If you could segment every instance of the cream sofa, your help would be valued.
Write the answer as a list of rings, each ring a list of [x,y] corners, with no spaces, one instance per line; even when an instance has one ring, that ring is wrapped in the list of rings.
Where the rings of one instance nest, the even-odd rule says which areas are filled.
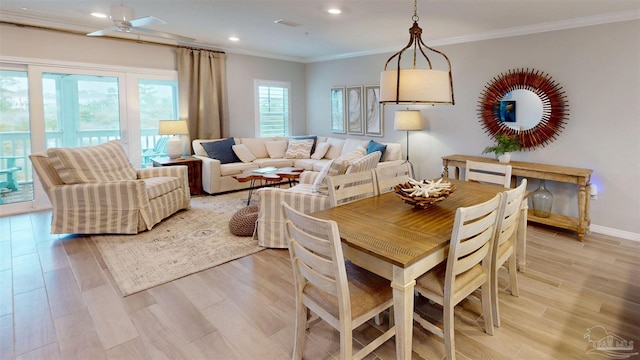
[[[348,138],[344,139],[338,138],[318,136],[316,145],[326,142],[331,145],[322,159],[299,159],[271,158],[267,150],[266,141],[289,141],[287,137],[243,138],[234,137],[235,144],[244,144],[257,159],[250,162],[238,162],[223,164],[218,160],[210,158],[201,144],[204,142],[225,140],[221,139],[212,140],[198,139],[192,141],[194,156],[202,160],[202,183],[203,189],[206,193],[213,194],[249,188],[250,182],[241,183],[235,180],[233,176],[248,170],[271,166],[276,167],[288,167],[293,166],[318,172],[330,161],[368,144],[371,139],[361,138]],[[388,146],[380,161],[380,166],[390,165],[402,162],[401,145],[397,143],[382,143]]]

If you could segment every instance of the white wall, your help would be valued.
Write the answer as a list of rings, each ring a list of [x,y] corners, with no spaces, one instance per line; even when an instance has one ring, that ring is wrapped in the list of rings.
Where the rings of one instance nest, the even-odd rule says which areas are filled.
[[[426,118],[424,131],[410,133],[410,156],[420,178],[438,177],[441,172],[441,157],[450,154],[480,155],[484,147],[491,144],[491,139],[483,131],[476,115],[477,102],[485,84],[495,76],[514,68],[533,68],[546,72],[565,89],[569,102],[570,116],[565,128],[555,142],[537,150],[514,153],[512,159],[517,160],[593,169],[592,182],[598,185],[598,199],[591,202],[591,224],[638,234],[640,230],[640,20],[552,32],[439,47],[452,61],[456,106],[419,106]],[[329,92],[331,86],[375,84],[379,82],[379,74],[390,54],[386,54],[307,64],[307,100],[308,132],[329,136]],[[570,215],[577,214],[576,186],[551,182],[548,187],[555,194],[554,211]],[[393,131],[393,107],[386,106],[383,140],[405,143],[406,132]],[[537,180],[531,180],[531,188],[537,187]]]

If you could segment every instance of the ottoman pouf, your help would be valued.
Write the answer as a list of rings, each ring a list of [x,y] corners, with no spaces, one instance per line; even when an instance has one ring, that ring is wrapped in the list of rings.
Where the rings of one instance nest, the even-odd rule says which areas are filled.
[[[255,227],[258,217],[259,207],[256,205],[250,205],[239,210],[233,215],[229,223],[229,228],[231,233],[237,236],[252,236],[254,232]]]

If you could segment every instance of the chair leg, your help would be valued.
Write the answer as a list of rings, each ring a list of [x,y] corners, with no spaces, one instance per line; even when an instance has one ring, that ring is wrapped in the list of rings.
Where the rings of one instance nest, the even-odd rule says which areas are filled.
[[[493,267],[490,278],[491,286],[490,306],[491,312],[490,312],[493,323],[496,327],[500,327],[499,309],[498,298],[498,271],[500,267],[496,264],[491,266]],[[484,308],[484,291],[482,294],[483,310]],[[485,323],[487,319],[485,315]]]
[[[352,359],[353,353],[353,347],[352,330],[349,325],[348,328],[345,323],[341,322],[340,339],[340,359],[343,360]]]
[[[445,305],[443,307],[443,321],[444,331],[443,333],[445,349],[446,359],[451,360],[455,360],[455,350],[454,327],[454,306],[449,303],[451,302],[445,302]]]
[[[490,335],[493,335],[494,325],[495,320],[493,316],[492,308],[492,285],[490,279],[481,286],[481,292],[483,312],[484,321],[485,325],[485,332]],[[495,309],[498,310],[497,303],[497,296],[496,298],[496,305]],[[498,320],[499,325],[499,317]]]
[[[514,296],[518,297],[519,295],[519,290],[517,276],[517,270],[516,257],[515,253],[510,256],[509,261],[508,269],[509,271],[511,287],[511,294]]]
[[[295,328],[296,326],[295,335],[294,345],[293,352],[293,360],[301,360],[303,356],[306,337],[307,323],[308,311],[307,307],[302,304],[299,300],[296,305],[296,321]]]

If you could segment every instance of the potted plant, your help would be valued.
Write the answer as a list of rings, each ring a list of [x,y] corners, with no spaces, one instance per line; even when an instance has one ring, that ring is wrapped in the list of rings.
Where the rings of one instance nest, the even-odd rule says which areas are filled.
[[[500,134],[496,136],[496,142],[493,146],[489,146],[484,149],[482,153],[495,153],[497,159],[502,163],[507,163],[510,161],[511,155],[510,153],[514,151],[518,151],[522,149],[522,144],[518,137],[514,135]]]

